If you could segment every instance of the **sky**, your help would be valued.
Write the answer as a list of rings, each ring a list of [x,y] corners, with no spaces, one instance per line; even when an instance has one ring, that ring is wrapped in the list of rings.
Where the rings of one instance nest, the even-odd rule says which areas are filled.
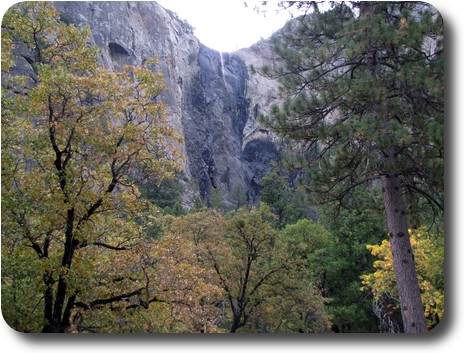
[[[216,50],[226,52],[231,52],[241,48],[248,47],[257,42],[263,38],[268,38],[272,33],[281,28],[290,17],[289,13],[281,10],[276,14],[277,6],[277,1],[269,1],[268,5],[264,9],[267,13],[258,13],[252,8],[260,1],[254,0],[156,0],[160,5],[177,13],[180,19],[185,20],[196,29],[194,32],[197,38],[205,45]],[[245,1],[248,6],[245,6]]]

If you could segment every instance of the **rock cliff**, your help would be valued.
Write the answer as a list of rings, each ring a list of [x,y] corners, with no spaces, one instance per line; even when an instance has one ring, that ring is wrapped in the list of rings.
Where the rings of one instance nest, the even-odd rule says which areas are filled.
[[[101,48],[101,64],[117,70],[122,64],[139,64],[156,54],[168,88],[163,94],[162,99],[168,106],[170,113],[170,121],[178,133],[185,137],[180,149],[184,159],[182,167],[185,175],[183,181],[185,193],[183,202],[185,206],[191,205],[196,195],[206,202],[211,198],[213,188],[219,190],[226,204],[233,205],[238,192],[245,192],[249,202],[254,202],[259,191],[259,179],[272,168],[270,163],[279,157],[279,146],[274,135],[260,126],[257,120],[258,113],[266,111],[277,97],[276,83],[259,76],[249,76],[248,64],[258,67],[264,64],[272,65],[273,60],[269,42],[262,41],[251,47],[234,53],[221,53],[202,45],[194,35],[191,26],[178,18],[176,14],[153,2],[56,2],[57,8],[61,12],[63,20],[75,23],[78,27],[88,24],[92,30],[94,43]]]

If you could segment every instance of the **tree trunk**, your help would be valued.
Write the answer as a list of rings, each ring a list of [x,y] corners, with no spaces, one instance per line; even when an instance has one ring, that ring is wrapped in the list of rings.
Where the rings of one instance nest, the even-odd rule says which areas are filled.
[[[230,333],[236,333],[236,332],[240,325],[239,326],[240,321],[240,317],[238,317],[235,315],[234,315],[232,324],[230,329]]]
[[[407,333],[418,333],[427,332],[427,329],[421,295],[417,277],[412,249],[409,236],[407,219],[400,184],[400,177],[393,173],[382,176],[383,194],[393,261],[393,265],[400,299],[404,330]],[[389,158],[395,158],[391,154]]]
[[[243,308],[242,304],[237,301],[232,300],[231,303],[231,308],[233,313],[233,317],[232,324],[230,329],[230,333],[236,333],[236,332],[242,325],[241,318],[242,320],[243,311],[242,307]]]
[[[44,316],[46,323],[41,332],[48,333],[64,333],[68,331],[72,307],[76,298],[76,294],[73,294],[68,300],[66,307],[64,307],[68,293],[68,288],[67,275],[71,268],[75,251],[79,243],[74,236],[74,231],[75,209],[73,207],[67,210],[67,218],[65,234],[65,242],[63,251],[63,255],[61,263],[61,273],[59,277],[56,295],[53,291],[53,281],[51,273],[44,275],[44,281],[47,286],[45,292],[45,301]]]

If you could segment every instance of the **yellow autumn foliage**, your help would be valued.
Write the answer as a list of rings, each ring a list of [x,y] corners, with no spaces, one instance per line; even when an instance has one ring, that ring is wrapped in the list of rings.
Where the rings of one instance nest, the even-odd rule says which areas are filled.
[[[444,309],[444,257],[443,234],[431,234],[425,226],[418,229],[409,230],[411,244],[413,249],[416,267],[427,323],[430,328],[438,324],[443,315]],[[370,290],[376,300],[380,300],[381,297],[386,294],[390,297],[394,298],[398,298],[390,244],[388,240],[383,240],[380,245],[367,245],[367,249],[371,252],[372,255],[378,258],[373,265],[375,271],[361,276],[363,286],[360,290]]]

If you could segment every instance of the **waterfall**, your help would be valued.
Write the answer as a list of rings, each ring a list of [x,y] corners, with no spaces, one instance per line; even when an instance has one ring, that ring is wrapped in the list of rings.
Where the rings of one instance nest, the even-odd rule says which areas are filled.
[[[222,75],[223,79],[225,74],[224,71],[224,64],[223,53],[221,52],[219,52],[220,56],[220,61],[221,67]]]
[[[220,56],[220,62],[221,66],[222,78],[224,85],[225,86],[226,86],[225,75],[224,60],[223,56],[223,52],[219,52]]]

